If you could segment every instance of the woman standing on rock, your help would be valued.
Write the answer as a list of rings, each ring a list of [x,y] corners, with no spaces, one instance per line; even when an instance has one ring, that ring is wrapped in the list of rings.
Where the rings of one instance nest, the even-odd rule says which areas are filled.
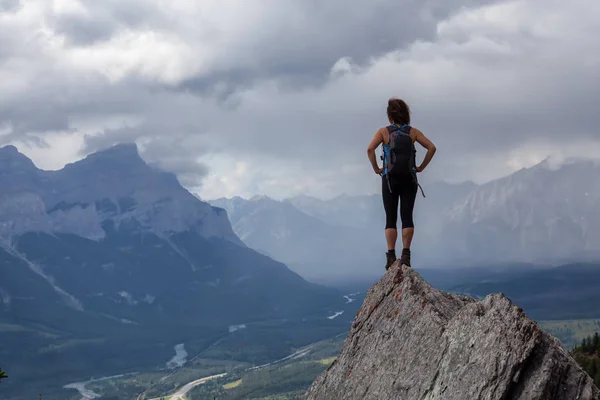
[[[367,154],[375,173],[382,176],[382,189],[383,203],[386,215],[385,233],[388,250],[386,254],[386,271],[396,260],[396,252],[398,207],[400,202],[400,214],[402,225],[402,236],[403,248],[400,260],[402,264],[410,266],[410,248],[414,232],[413,211],[417,193],[419,186],[416,174],[423,171],[430,162],[436,151],[435,145],[419,130],[410,126],[410,110],[407,104],[401,99],[392,98],[388,101],[387,114],[390,125],[386,127],[378,129],[368,147]],[[416,158],[415,141],[428,150],[421,165],[416,166]],[[383,168],[378,167],[375,150],[383,143]]]

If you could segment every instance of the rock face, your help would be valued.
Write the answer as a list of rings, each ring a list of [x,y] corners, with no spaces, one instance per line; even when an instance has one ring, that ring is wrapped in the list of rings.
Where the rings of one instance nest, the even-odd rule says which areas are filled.
[[[94,240],[105,239],[107,220],[116,227],[134,224],[141,230],[163,236],[190,231],[196,232],[203,237],[224,239],[240,246],[244,245],[234,233],[225,213],[199,200],[180,185],[175,175],[152,168],[139,156],[136,144],[120,144],[90,155],[57,171],[46,171],[39,169],[13,146],[0,147],[0,242],[9,243],[13,237],[29,232],[72,234]]]
[[[477,261],[503,260],[526,261],[581,260],[586,255],[594,260],[600,250],[600,215],[598,211],[600,203],[600,187],[598,179],[600,175],[600,164],[594,161],[570,160],[558,166],[549,159],[537,165],[518,171],[511,175],[479,186],[454,204],[444,217],[443,226],[438,231],[438,243],[445,246],[438,251],[457,257],[472,258]]]
[[[448,294],[432,288],[413,269],[395,264],[380,281],[371,288],[352,326],[339,357],[312,385],[305,396],[306,400],[362,399],[453,400],[486,399],[492,400],[527,399],[551,400],[600,399],[600,392],[591,379],[576,363],[562,347],[558,340],[540,329],[522,310],[501,294],[491,295],[480,301],[467,297]]]

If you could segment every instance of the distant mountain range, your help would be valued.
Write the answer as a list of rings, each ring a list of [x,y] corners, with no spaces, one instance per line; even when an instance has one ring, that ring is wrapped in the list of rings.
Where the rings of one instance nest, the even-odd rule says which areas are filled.
[[[600,255],[600,166],[597,162],[572,160],[557,167],[547,160],[531,168],[521,170],[511,175],[477,187],[455,204],[448,214],[444,215],[445,221],[439,242],[444,244],[444,252],[466,259],[485,260],[509,260],[544,262],[561,262],[584,259],[598,259]]]
[[[273,319],[303,319],[312,315],[321,315],[323,320],[345,302],[344,293],[308,282],[282,264],[244,245],[234,232],[224,211],[201,201],[182,187],[174,175],[151,168],[139,157],[136,145],[118,145],[55,171],[41,171],[13,146],[0,147],[0,343],[0,358],[5,369],[10,366],[11,378],[6,387],[26,379],[40,379],[58,372],[53,368],[32,371],[31,365],[61,365],[61,378],[104,366],[114,372],[106,357],[123,349],[124,343],[103,347],[96,343],[128,336],[127,348],[146,346],[144,358],[151,347],[162,348],[165,342],[174,344],[192,333],[197,340],[229,333],[229,326]],[[120,356],[118,362],[133,365],[143,361]],[[93,343],[93,363],[87,343]],[[80,365],[82,356],[89,360]]]
[[[368,270],[366,266],[374,267],[373,253],[368,251],[376,245],[368,230],[357,226],[346,226],[334,225],[328,221],[301,211],[289,202],[282,202],[263,196],[247,200],[237,197],[230,199],[221,199],[210,201],[212,205],[226,210],[234,230],[245,244],[284,263],[308,280],[344,282],[347,277],[355,278],[370,279],[382,271]]]
[[[556,167],[547,160],[531,168],[520,170],[509,176],[481,185],[470,182],[455,184],[439,182],[424,186],[427,198],[418,197],[415,212],[416,231],[413,246],[413,262],[416,267],[456,267],[519,262],[553,264],[600,259],[600,165],[591,161],[573,160]],[[234,230],[244,243],[287,264],[302,276],[317,281],[373,278],[382,272],[378,265],[384,263],[385,244],[383,230],[385,217],[381,198],[380,194],[368,196],[339,196],[328,201],[304,196],[277,201],[264,196],[247,199],[219,199],[209,202],[228,211]]]
[[[581,263],[564,265],[559,267],[538,269],[523,269],[519,272],[513,271],[486,277],[488,279],[479,279],[475,276],[449,288],[449,291],[482,298],[489,294],[496,293],[503,293],[526,311],[529,316],[538,320],[556,320],[600,318],[600,263]]]

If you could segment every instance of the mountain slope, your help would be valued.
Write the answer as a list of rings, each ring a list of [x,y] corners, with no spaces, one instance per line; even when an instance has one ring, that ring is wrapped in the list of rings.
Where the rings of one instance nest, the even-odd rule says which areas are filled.
[[[23,384],[47,379],[58,385],[94,374],[111,373],[142,367],[163,358],[174,344],[193,339],[199,345],[229,333],[229,326],[276,319],[302,320],[315,314],[323,319],[334,309],[346,303],[340,292],[308,282],[282,264],[245,246],[234,233],[224,211],[199,200],[181,186],[173,175],[151,168],[140,158],[135,145],[118,145],[72,164],[59,171],[41,171],[11,145],[0,149],[0,336],[3,344],[0,356],[11,368],[11,379],[2,389],[16,390]],[[61,367],[55,370],[34,368],[48,362]],[[124,359],[123,354],[139,354]]]
[[[319,240],[323,237],[334,234],[333,228],[322,221],[304,214],[292,206],[263,196],[245,200],[239,197],[235,197],[230,200],[223,198],[208,202],[214,206],[220,207],[226,210],[234,230],[244,243],[252,248],[277,259],[289,262],[301,262],[306,255],[304,251],[312,246],[316,249]],[[297,246],[286,246],[285,243],[296,243]]]
[[[375,221],[379,222],[384,218],[383,205],[380,195],[358,196],[341,195],[329,200],[322,200],[308,196],[302,195],[284,200],[284,202],[289,203],[299,210],[306,214],[320,219],[331,225],[342,227],[364,228],[366,226],[372,226]]]
[[[302,276],[313,281],[325,281],[333,279],[346,279],[350,276],[371,278],[381,271],[366,271],[363,265],[368,265],[373,255],[368,250],[376,245],[374,239],[368,230],[351,227],[339,227],[300,211],[290,203],[278,201],[262,196],[247,200],[237,197],[230,199],[223,198],[210,201],[211,205],[225,209],[230,217],[234,231],[246,245],[285,263]]]
[[[299,196],[278,202],[265,196],[257,196],[247,200],[237,197],[230,199],[223,198],[209,201],[212,205],[226,210],[231,220],[234,231],[246,245],[285,263],[302,276],[313,281],[338,283],[356,281],[375,280],[383,270],[374,267],[374,261],[379,260],[382,266],[385,262],[384,255],[386,251],[384,233],[385,215],[380,195],[364,196],[352,196],[342,195],[330,200],[322,200],[306,196]],[[477,185],[469,183],[455,185],[439,182],[425,188],[432,198],[418,199],[414,217],[418,225],[415,237],[415,260],[422,263],[437,256],[431,252],[431,243],[437,240],[443,221],[442,214],[448,210],[456,199],[463,197]]]
[[[89,156],[82,160],[65,166],[61,171],[43,171],[36,168],[31,161],[12,146],[0,148],[0,238],[6,239],[12,236],[31,231],[54,233],[71,233],[92,239],[102,238],[105,234],[102,223],[108,220],[115,224],[134,222],[144,229],[159,234],[167,234],[192,230],[205,237],[218,237],[242,244],[233,232],[226,216],[214,211],[209,204],[200,201],[181,186],[174,175],[151,168],[142,160],[134,144],[122,144]]]
[[[559,267],[525,271],[515,276],[505,275],[500,279],[478,281],[474,279],[470,282],[450,287],[451,291],[479,297],[483,297],[491,293],[502,292],[515,301],[526,310],[531,317],[537,320],[582,319],[591,318],[600,318],[600,264],[571,264]]]
[[[580,259],[586,255],[597,258],[600,253],[600,191],[600,166],[595,162],[573,160],[557,167],[547,160],[531,168],[521,170],[511,175],[480,186],[461,202],[456,203],[447,216],[443,231],[444,251],[455,258],[469,259],[479,261],[499,260],[510,261],[530,261],[551,262]]]
[[[577,261],[594,261],[600,259],[600,164],[592,161],[570,160],[559,165],[547,160],[537,165],[482,185],[469,182],[454,184],[440,182],[424,185],[427,198],[417,197],[414,215],[416,228],[413,243],[413,261],[418,265],[437,268],[460,267],[505,263],[565,264]],[[254,201],[246,203],[261,208],[260,214],[249,205],[236,209],[238,214],[253,213],[251,223],[245,223],[240,216],[234,230],[245,237],[250,237],[256,232],[257,237],[265,237],[269,231],[286,231],[291,239],[286,242],[284,237],[277,245],[269,241],[247,243],[286,262],[284,252],[297,246],[296,253],[304,255],[318,279],[326,268],[339,275],[369,278],[381,273],[374,266],[378,259],[384,264],[385,243],[383,233],[385,215],[381,201],[381,195],[368,196],[340,196],[326,201],[301,195],[281,202],[266,202]],[[267,209],[284,209],[282,203],[292,206],[296,215],[319,220],[326,225],[319,227],[313,220],[312,231],[297,229],[293,223],[285,225],[282,218],[266,217]],[[314,251],[324,247],[332,248],[344,262],[336,265],[320,263],[326,250]],[[320,230],[328,234],[314,236],[317,243],[310,248],[300,246]],[[296,269],[301,275],[305,270]]]

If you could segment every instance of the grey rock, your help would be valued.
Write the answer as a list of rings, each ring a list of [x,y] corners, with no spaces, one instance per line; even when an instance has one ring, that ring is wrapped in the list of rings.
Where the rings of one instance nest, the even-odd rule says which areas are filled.
[[[104,224],[109,221],[116,227],[134,225],[143,230],[165,237],[181,232],[192,231],[204,237],[225,239],[240,246],[246,247],[235,234],[225,213],[200,200],[180,185],[175,175],[149,166],[140,156],[136,144],[120,144],[92,154],[57,171],[45,171],[37,168],[32,161],[12,146],[0,147],[0,243],[10,244],[13,237],[29,232],[68,233],[99,241],[105,236]]]
[[[338,358],[311,386],[305,396],[306,400],[398,399],[491,400],[526,399],[553,400],[600,400],[600,392],[591,379],[562,347],[558,339],[545,332],[518,307],[502,294],[491,294],[479,302],[469,297],[448,294],[437,290],[428,284],[411,268],[396,264],[369,291],[361,309],[357,315]]]

